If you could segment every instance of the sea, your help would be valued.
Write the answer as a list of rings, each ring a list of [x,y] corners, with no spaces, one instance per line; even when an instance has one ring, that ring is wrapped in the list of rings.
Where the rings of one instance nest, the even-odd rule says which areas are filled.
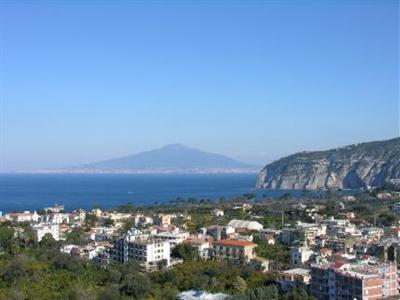
[[[260,190],[256,188],[257,174],[215,174],[175,175],[167,174],[163,175],[115,174],[0,174],[0,210],[4,213],[13,211],[38,210],[56,203],[65,205],[66,210],[72,210],[78,208],[90,209],[94,207],[111,208],[130,202],[137,206],[167,203],[180,197],[186,199],[193,197],[199,199],[211,199],[216,200],[222,197],[229,199],[235,196],[251,193],[255,193],[258,197],[265,196],[281,196],[284,191],[272,191]]]
[[[246,174],[122,174],[0,174],[0,212],[4,213],[16,211],[39,210],[57,204],[63,204],[68,211],[78,208],[89,209],[96,207],[107,209],[130,203],[136,206],[146,206],[160,204],[167,204],[179,198],[187,199],[194,197],[199,200],[204,199],[211,199],[215,201],[222,197],[228,200],[234,197],[249,194],[254,194],[257,201],[266,198],[276,198],[288,193],[294,197],[304,197],[304,191],[270,190],[256,188],[257,174]],[[361,190],[349,190],[334,192],[343,195],[358,194]],[[311,192],[307,194],[317,196],[325,192]]]

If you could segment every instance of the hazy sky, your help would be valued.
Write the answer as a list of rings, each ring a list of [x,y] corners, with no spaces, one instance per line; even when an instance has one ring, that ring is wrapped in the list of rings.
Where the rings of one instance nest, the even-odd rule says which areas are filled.
[[[398,1],[199,1],[195,2],[183,1],[4,1],[0,2],[0,22],[1,170],[62,166],[122,156],[177,142],[201,149],[228,155],[243,161],[263,164],[284,155],[303,150],[325,149],[362,141],[391,138],[399,135],[399,12]]]

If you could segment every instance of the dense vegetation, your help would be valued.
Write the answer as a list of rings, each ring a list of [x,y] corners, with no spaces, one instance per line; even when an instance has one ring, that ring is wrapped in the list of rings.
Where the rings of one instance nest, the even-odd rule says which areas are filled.
[[[309,299],[306,294],[296,291],[292,298],[287,298],[288,295],[280,297],[277,293],[273,283],[276,278],[274,273],[265,274],[251,267],[241,267],[223,262],[210,261],[188,260],[170,269],[147,274],[138,272],[138,266],[133,263],[125,265],[107,265],[103,266],[71,256],[60,253],[57,249],[57,243],[48,239],[36,248],[28,248],[15,255],[3,254],[0,259],[0,299],[160,299],[175,299],[179,291],[194,289],[203,289],[212,292],[223,292],[233,295],[239,299],[264,299],[265,294],[276,295],[269,299]]]
[[[271,299],[283,299],[304,300],[309,299],[304,291],[295,291],[286,295],[279,295],[275,285],[276,273],[263,273],[255,266],[240,266],[224,262],[199,260],[193,248],[189,246],[179,245],[173,252],[173,256],[182,258],[184,262],[169,269],[150,273],[144,273],[138,272],[139,267],[134,263],[123,265],[110,264],[102,265],[58,252],[60,242],[55,242],[49,234],[37,245],[20,237],[15,237],[13,228],[7,223],[3,223],[0,227],[0,243],[3,247],[3,251],[0,257],[0,299],[151,299],[175,299],[178,292],[192,289],[206,290],[210,292],[223,292],[230,295],[235,299],[265,299],[266,294]],[[72,241],[82,242],[81,232],[75,230],[67,236]]]

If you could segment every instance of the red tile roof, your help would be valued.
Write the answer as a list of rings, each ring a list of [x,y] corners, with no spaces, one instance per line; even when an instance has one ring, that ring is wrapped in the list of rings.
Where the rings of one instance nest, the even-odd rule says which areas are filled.
[[[333,263],[333,267],[334,269],[338,269],[343,266],[343,265],[347,263],[347,261],[345,260],[336,260],[334,264]]]
[[[258,245],[249,241],[243,240],[231,240],[228,239],[224,240],[220,240],[211,242],[216,245],[228,246],[237,247],[253,246],[257,246]]]

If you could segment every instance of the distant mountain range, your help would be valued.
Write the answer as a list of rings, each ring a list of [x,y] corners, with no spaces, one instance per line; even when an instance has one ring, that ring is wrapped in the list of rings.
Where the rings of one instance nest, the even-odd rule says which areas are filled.
[[[325,151],[303,152],[288,156],[278,160],[264,167],[259,174],[257,186],[261,188],[274,189],[314,190],[321,189],[354,189],[374,187],[379,187],[390,181],[400,179],[400,138],[396,138],[384,141],[379,141],[357,144]]]
[[[161,148],[135,154],[130,156],[91,163],[69,168],[59,169],[55,172],[81,173],[251,173],[255,173],[259,171],[259,167],[239,162],[226,156],[202,151],[184,146],[180,144],[171,144]]]

